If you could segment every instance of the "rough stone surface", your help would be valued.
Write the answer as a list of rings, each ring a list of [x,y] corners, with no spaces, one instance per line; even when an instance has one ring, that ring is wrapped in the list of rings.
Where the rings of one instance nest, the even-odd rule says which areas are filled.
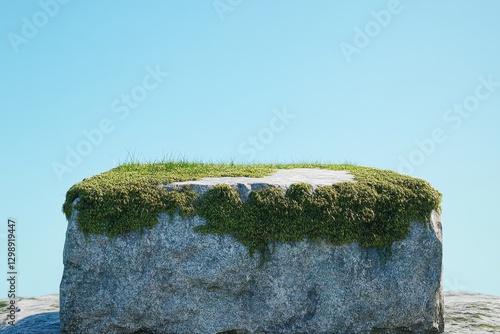
[[[494,296],[471,293],[463,292],[447,292],[445,295],[445,334],[470,334],[493,333],[500,333],[500,296]]]
[[[467,334],[500,333],[500,296],[493,296],[467,292],[454,291],[456,292],[444,292],[445,314],[445,329],[444,334]],[[60,334],[58,312],[38,314],[37,321],[19,323],[14,327],[5,328],[1,333],[15,334],[38,333]],[[35,307],[29,312],[36,312],[36,310],[43,310],[54,307],[52,300],[52,296],[56,296],[59,300],[59,295],[52,295],[33,298],[29,298]],[[46,319],[54,318],[55,323],[46,320]],[[38,322],[33,328],[30,324]],[[21,312],[25,312],[25,307]],[[4,328],[1,323],[0,328]],[[4,311],[0,308],[0,312]]]
[[[0,330],[0,333],[5,334],[59,334],[60,332],[59,312],[49,312],[47,313],[42,313],[26,317],[21,320],[13,326],[2,326],[3,330]]]
[[[237,189],[242,200],[247,200],[251,191],[262,189],[268,187],[276,187],[285,190],[295,183],[307,183],[311,185],[313,189],[319,186],[330,185],[341,182],[350,182],[354,181],[354,176],[346,171],[338,171],[322,169],[308,168],[297,168],[291,169],[279,170],[268,176],[261,178],[239,177],[230,177],[204,178],[200,180],[170,183],[163,186],[167,190],[179,188],[190,185],[194,191],[201,195],[208,191],[211,188],[218,184],[227,184],[232,186]]]
[[[8,333],[12,334],[17,333],[41,333],[39,334],[59,333],[59,295],[54,294],[33,298],[19,298],[16,303],[18,309],[15,315],[15,326],[8,326],[8,320],[9,310],[6,308],[0,308],[0,315],[1,319],[0,328],[0,333]],[[10,300],[4,299],[3,302],[8,304]]]
[[[440,215],[433,211],[430,227],[417,223],[411,223],[411,231],[406,239],[393,244],[391,257],[385,258],[374,249],[365,249],[354,243],[346,246],[333,246],[322,243],[295,242],[275,244],[269,261],[260,266],[258,254],[250,258],[247,248],[230,236],[203,235],[193,232],[194,227],[206,223],[199,217],[185,219],[175,216],[172,220],[166,215],[159,216],[159,224],[149,231],[110,238],[103,235],[90,235],[86,237],[76,228],[76,210],[68,224],[64,254],[64,272],[60,288],[61,322],[62,333],[194,333],[201,334],[278,333],[282,334],[301,333],[436,333],[443,329],[443,302],[441,290],[442,237]],[[253,191],[253,184],[266,184],[261,178],[250,182],[235,182]],[[202,192],[213,184],[205,185],[201,183],[198,191]]]

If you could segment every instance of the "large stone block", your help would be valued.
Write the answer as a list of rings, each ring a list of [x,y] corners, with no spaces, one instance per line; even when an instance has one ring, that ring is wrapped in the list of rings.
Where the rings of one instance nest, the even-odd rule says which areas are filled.
[[[78,212],[74,209],[68,225],[64,253],[64,271],[60,291],[61,323],[62,333],[173,333],[177,334],[300,333],[435,333],[443,332],[443,302],[441,288],[442,256],[441,220],[437,209],[431,213],[430,224],[411,222],[409,232],[405,239],[393,242],[389,252],[374,248],[363,248],[357,243],[334,245],[321,241],[274,242],[264,263],[258,251],[250,255],[248,248],[230,235],[200,234],[194,228],[207,222],[198,216],[188,217],[160,215],[156,226],[149,230],[110,237],[103,234],[83,234],[77,224]],[[228,183],[237,188],[242,198],[248,198],[249,192],[271,186],[287,189],[289,184],[305,180],[293,178],[288,182],[271,178],[266,180],[217,179],[194,182],[193,188],[201,195],[217,183]],[[305,176],[313,186],[353,180],[347,173],[338,173],[320,181],[309,175]],[[183,183],[167,184],[166,191],[187,185]]]

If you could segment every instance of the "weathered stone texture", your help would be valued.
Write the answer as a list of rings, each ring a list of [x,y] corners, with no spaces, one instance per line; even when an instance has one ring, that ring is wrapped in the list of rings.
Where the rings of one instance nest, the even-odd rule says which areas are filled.
[[[441,291],[441,277],[442,245],[440,215],[433,211],[430,228],[420,223],[412,223],[409,237],[392,245],[392,256],[385,259],[374,249],[364,249],[355,244],[336,246],[304,242],[276,244],[268,261],[260,266],[258,253],[250,257],[247,249],[230,236],[202,235],[193,231],[194,226],[206,223],[198,217],[188,219],[160,217],[159,224],[149,231],[110,238],[100,235],[85,236],[77,229],[75,212],[68,226],[64,255],[65,268],[60,291],[61,319],[62,333],[183,333],[187,334],[246,333],[405,333],[409,331],[417,333],[431,333],[443,330],[443,303]]]

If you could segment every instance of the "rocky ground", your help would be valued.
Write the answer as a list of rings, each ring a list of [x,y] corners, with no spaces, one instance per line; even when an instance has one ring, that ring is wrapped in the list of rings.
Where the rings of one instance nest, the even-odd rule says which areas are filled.
[[[11,326],[7,325],[7,315],[10,313],[6,306],[0,309],[0,315],[2,322],[0,325],[0,333],[23,334],[53,334],[60,333],[59,328],[59,295],[48,295],[46,296],[31,298],[20,298],[17,302],[18,311],[16,314],[16,326]],[[9,301],[4,298],[1,302],[9,303]]]
[[[500,333],[500,297],[460,292],[447,292],[445,295],[445,333]]]
[[[487,333],[500,333],[500,297],[460,292],[447,292],[445,295],[445,333],[452,334],[459,334],[472,333],[476,334]],[[16,315],[16,326],[6,326],[5,320],[0,326],[0,333],[13,334],[54,334],[59,333],[59,319],[58,315],[59,307],[59,295],[49,295],[35,298],[23,298],[18,301],[19,310]],[[0,318],[5,319],[8,313],[7,308],[3,307],[0,310]],[[1,301],[8,302],[6,299]]]

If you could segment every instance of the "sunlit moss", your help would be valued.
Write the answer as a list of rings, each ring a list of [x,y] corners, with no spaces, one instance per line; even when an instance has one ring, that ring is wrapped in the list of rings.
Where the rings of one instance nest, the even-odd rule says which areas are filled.
[[[156,164],[134,164],[124,165],[76,184],[68,192],[63,208],[67,218],[71,216],[74,199],[80,198],[74,208],[78,210],[77,221],[79,229],[85,233],[106,234],[110,237],[144,229],[151,229],[158,221],[158,215],[163,212],[172,215],[176,213],[185,217],[197,215],[205,219],[207,224],[196,228],[196,232],[233,236],[252,252],[256,250],[264,253],[272,243],[307,240],[312,242],[323,241],[336,245],[358,242],[362,247],[377,247],[382,249],[407,236],[411,221],[428,223],[432,210],[439,209],[441,196],[428,182],[385,170],[348,165],[303,164],[285,165],[254,165],[175,163]],[[294,184],[285,193],[279,188],[269,188],[253,191],[244,203],[235,189],[227,185],[217,185],[201,197],[188,187],[178,190],[167,191],[159,186],[163,183],[192,180],[208,177],[236,176],[263,177],[277,170],[291,168],[319,168],[348,171],[355,176],[356,182],[344,182],[317,188],[313,191],[311,186],[306,184]]]

